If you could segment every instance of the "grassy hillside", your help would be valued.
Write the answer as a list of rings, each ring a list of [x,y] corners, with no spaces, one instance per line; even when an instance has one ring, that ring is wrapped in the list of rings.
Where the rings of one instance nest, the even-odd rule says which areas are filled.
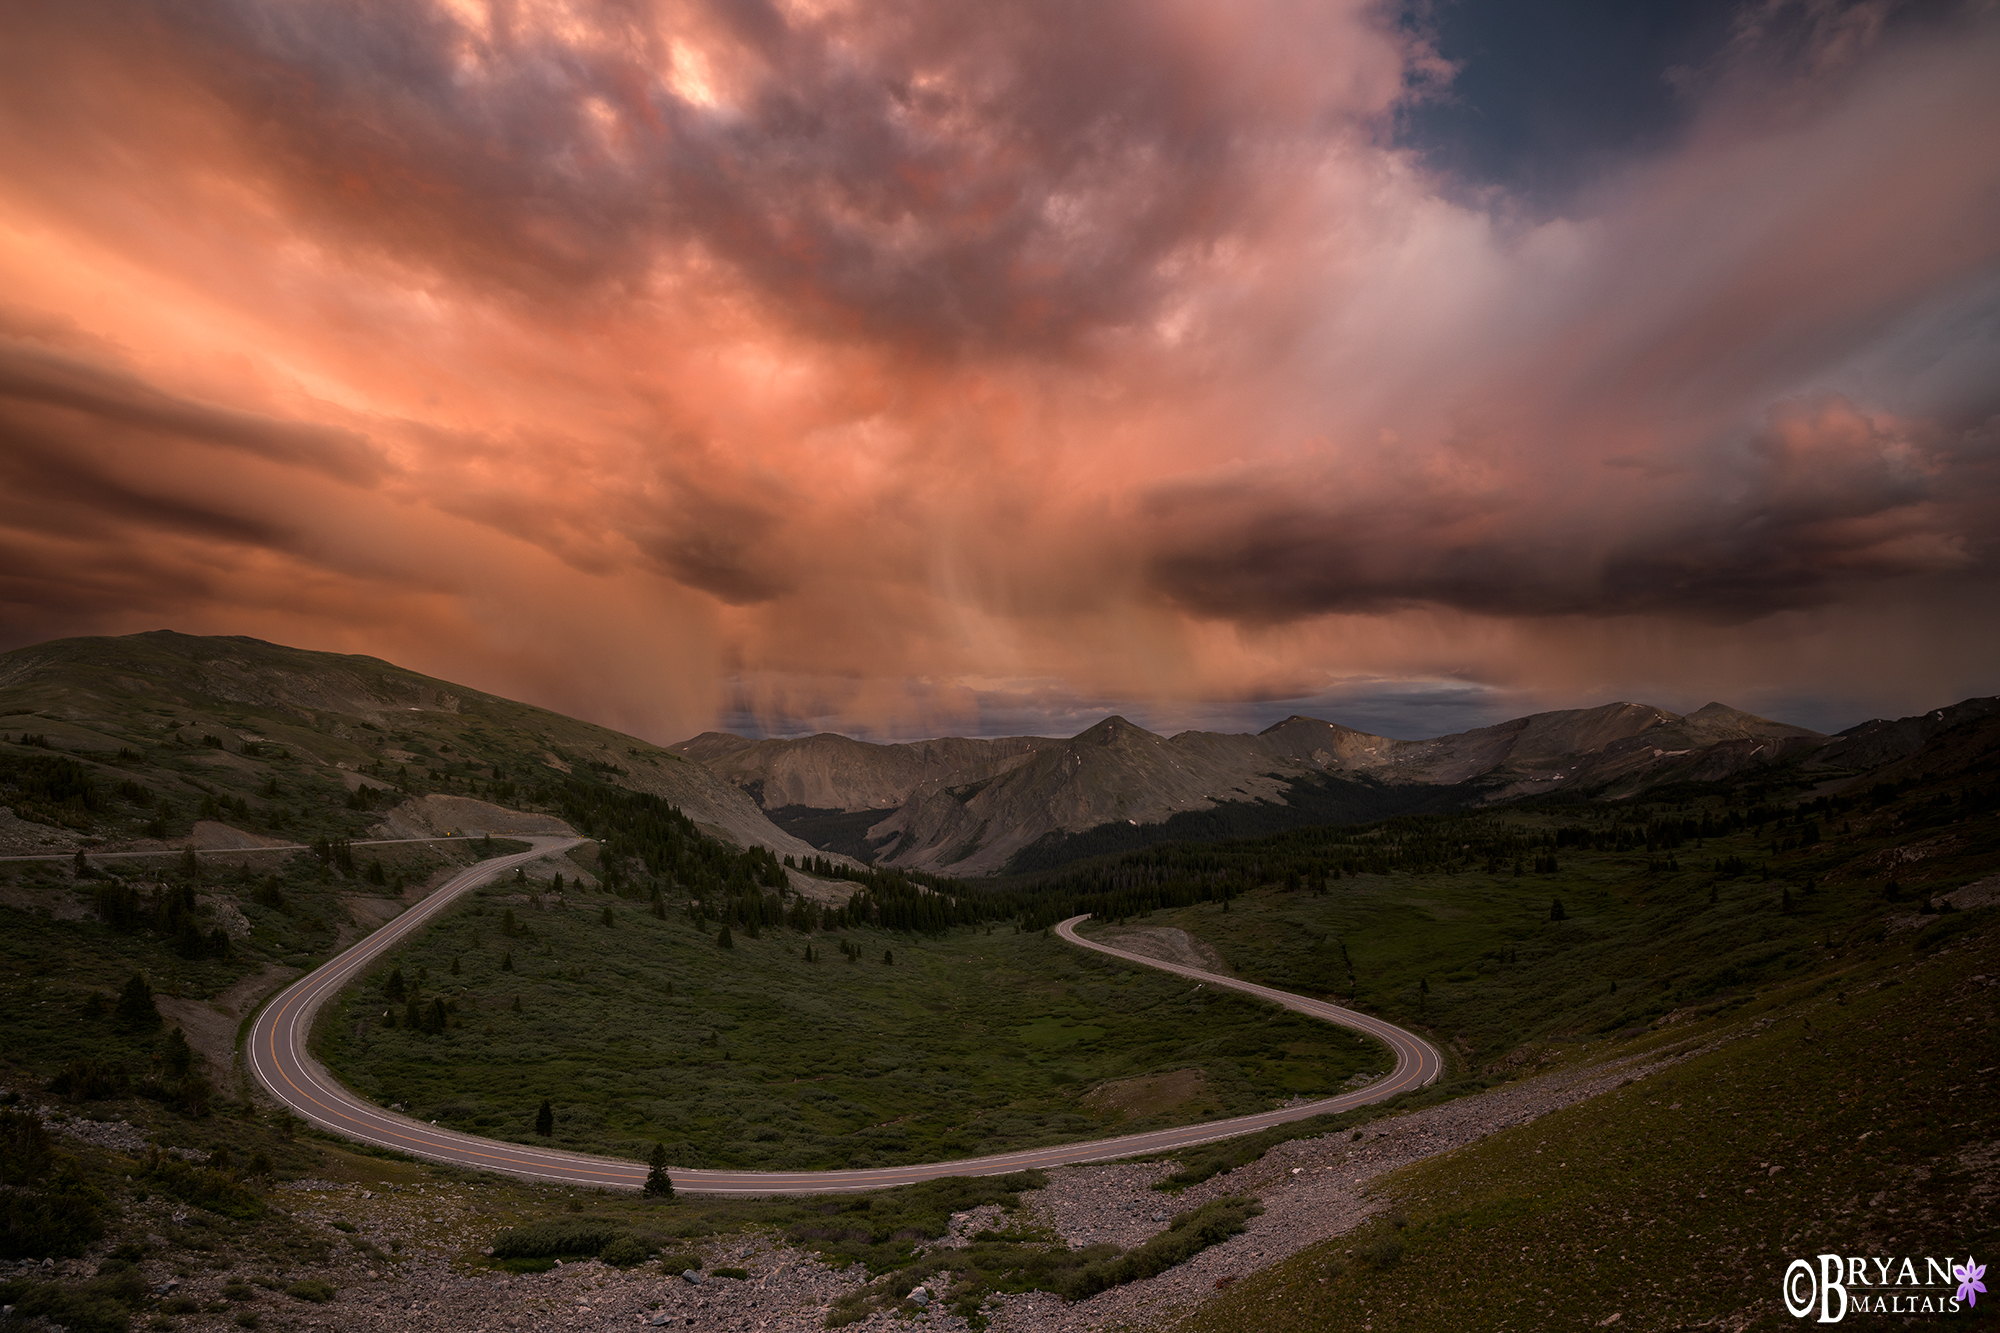
[[[707,828],[742,844],[801,854],[810,849],[771,826],[745,796],[690,760],[621,733],[362,657],[302,651],[249,639],[196,637],[162,631],[116,638],[62,640],[0,655],[0,802],[29,827],[0,818],[0,855],[50,849],[181,844],[199,819],[217,820],[254,833],[297,840],[359,835],[387,804],[428,792],[471,796],[518,808],[543,808],[566,775],[585,776],[670,800]]]
[[[1714,1048],[1630,1086],[1389,1176],[1374,1191],[1382,1215],[1369,1227],[1306,1251],[1233,1287],[1179,1327],[1179,1333],[1620,1327],[1778,1329],[1801,1326],[1780,1304],[1780,1282],[1791,1260],[1826,1254],[1990,1259],[2000,1238],[1991,1173],[1997,1139],[1992,1096],[2000,922],[1989,907],[1861,946],[1812,976],[1773,986],[1739,1010],[1632,1044],[1632,1050],[1698,1035]],[[1841,1326],[1884,1329],[1932,1322],[1850,1313]],[[1990,1327],[1992,1299],[1947,1322]]]

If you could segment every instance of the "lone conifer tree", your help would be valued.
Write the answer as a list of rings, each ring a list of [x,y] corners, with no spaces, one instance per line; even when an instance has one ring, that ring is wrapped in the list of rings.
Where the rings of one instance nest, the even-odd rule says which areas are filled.
[[[1562,901],[1558,898],[1553,900],[1549,919],[1554,922],[1566,920],[1566,914]]]
[[[535,1124],[535,1133],[546,1138],[553,1134],[554,1118],[552,1106],[549,1100],[544,1099],[536,1115]]]
[[[726,924],[721,927],[716,940],[718,947],[725,948],[733,948],[733,937],[729,928]]]
[[[607,904],[604,907],[601,914],[601,920],[602,924],[608,927],[615,925],[615,918],[611,906]]]
[[[135,1031],[149,1031],[159,1027],[161,1019],[154,1002],[153,990],[142,974],[135,972],[123,989],[115,1013],[120,1024]]]
[[[665,1146],[657,1141],[649,1159],[649,1172],[642,1191],[645,1196],[666,1199],[674,1198],[674,1189],[667,1167]]]
[[[385,984],[384,993],[385,997],[392,1001],[404,999],[406,995],[406,983],[399,965],[392,970]]]
[[[176,1080],[186,1077],[194,1068],[194,1053],[189,1045],[181,1028],[177,1027],[166,1038],[161,1056],[161,1062],[168,1074]]]

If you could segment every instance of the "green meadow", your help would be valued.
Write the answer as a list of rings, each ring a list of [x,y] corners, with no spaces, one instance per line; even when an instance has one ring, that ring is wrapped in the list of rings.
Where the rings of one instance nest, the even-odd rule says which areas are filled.
[[[791,1170],[880,1165],[976,1155],[1266,1109],[1293,1097],[1329,1095],[1355,1074],[1387,1068],[1386,1051],[1348,1032],[1000,924],[921,937],[860,928],[829,934],[767,928],[756,938],[737,930],[729,948],[685,916],[659,919],[643,903],[572,891],[563,905],[507,882],[490,886],[400,950],[330,1009],[315,1036],[330,1067],[365,1096],[473,1133],[530,1142],[540,1100],[552,1101],[558,1145],[641,1158],[659,1141],[675,1165]],[[1186,1070],[1173,1105],[1118,1095],[1122,1082]],[[444,1030],[424,1030],[433,1000],[449,1009]],[[390,973],[403,977],[405,997],[389,999]],[[411,990],[418,994],[419,1026],[410,1026]]]

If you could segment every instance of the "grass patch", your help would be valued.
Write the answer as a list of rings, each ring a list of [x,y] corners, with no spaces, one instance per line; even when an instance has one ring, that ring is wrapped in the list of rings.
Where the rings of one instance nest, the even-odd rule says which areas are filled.
[[[1131,1130],[1267,1109],[1295,1095],[1332,1094],[1353,1074],[1388,1068],[1381,1046],[1245,997],[1217,993],[1002,926],[920,938],[858,927],[830,937],[769,928],[724,950],[687,916],[621,912],[605,927],[599,895],[576,892],[535,906],[522,888],[501,882],[469,899],[348,991],[321,1023],[317,1045],[330,1066],[363,1095],[451,1127],[506,1140],[535,1143],[534,1116],[544,1095],[554,1104],[556,1145],[641,1159],[660,1141],[676,1166],[800,1170],[932,1161],[1089,1138],[1109,1126]],[[1199,1100],[1107,1106],[1086,1096],[1100,1085],[1176,1071],[1197,1071]],[[412,996],[424,1015],[437,1000],[448,1014],[442,1031],[409,1025]],[[403,978],[402,998],[390,998],[390,976]],[[842,944],[869,964],[847,964]],[[893,968],[873,962],[893,949]]]

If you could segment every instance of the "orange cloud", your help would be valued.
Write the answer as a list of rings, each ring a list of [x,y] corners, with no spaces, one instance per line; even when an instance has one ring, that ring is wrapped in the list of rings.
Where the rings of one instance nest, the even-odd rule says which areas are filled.
[[[1391,142],[1394,114],[1450,72],[1372,4],[1143,5],[559,4],[276,7],[242,1],[203,7],[27,3],[0,19],[0,593],[6,641],[170,625],[370,652],[673,740],[727,714],[763,725],[971,731],[1119,699],[1200,712],[1200,701],[1333,697],[1354,681],[1470,681],[1515,700],[1603,693],[1804,694],[1914,707],[1996,687],[1992,642],[1967,625],[1991,600],[2000,500],[1990,319],[2000,243],[1998,20],[1981,10],[1900,35],[1835,22],[1781,53],[1747,24],[1678,148],[1621,166],[1563,216],[1528,219],[1505,197],[1467,199]],[[1830,653],[1828,637],[1893,628],[1909,652]]]

